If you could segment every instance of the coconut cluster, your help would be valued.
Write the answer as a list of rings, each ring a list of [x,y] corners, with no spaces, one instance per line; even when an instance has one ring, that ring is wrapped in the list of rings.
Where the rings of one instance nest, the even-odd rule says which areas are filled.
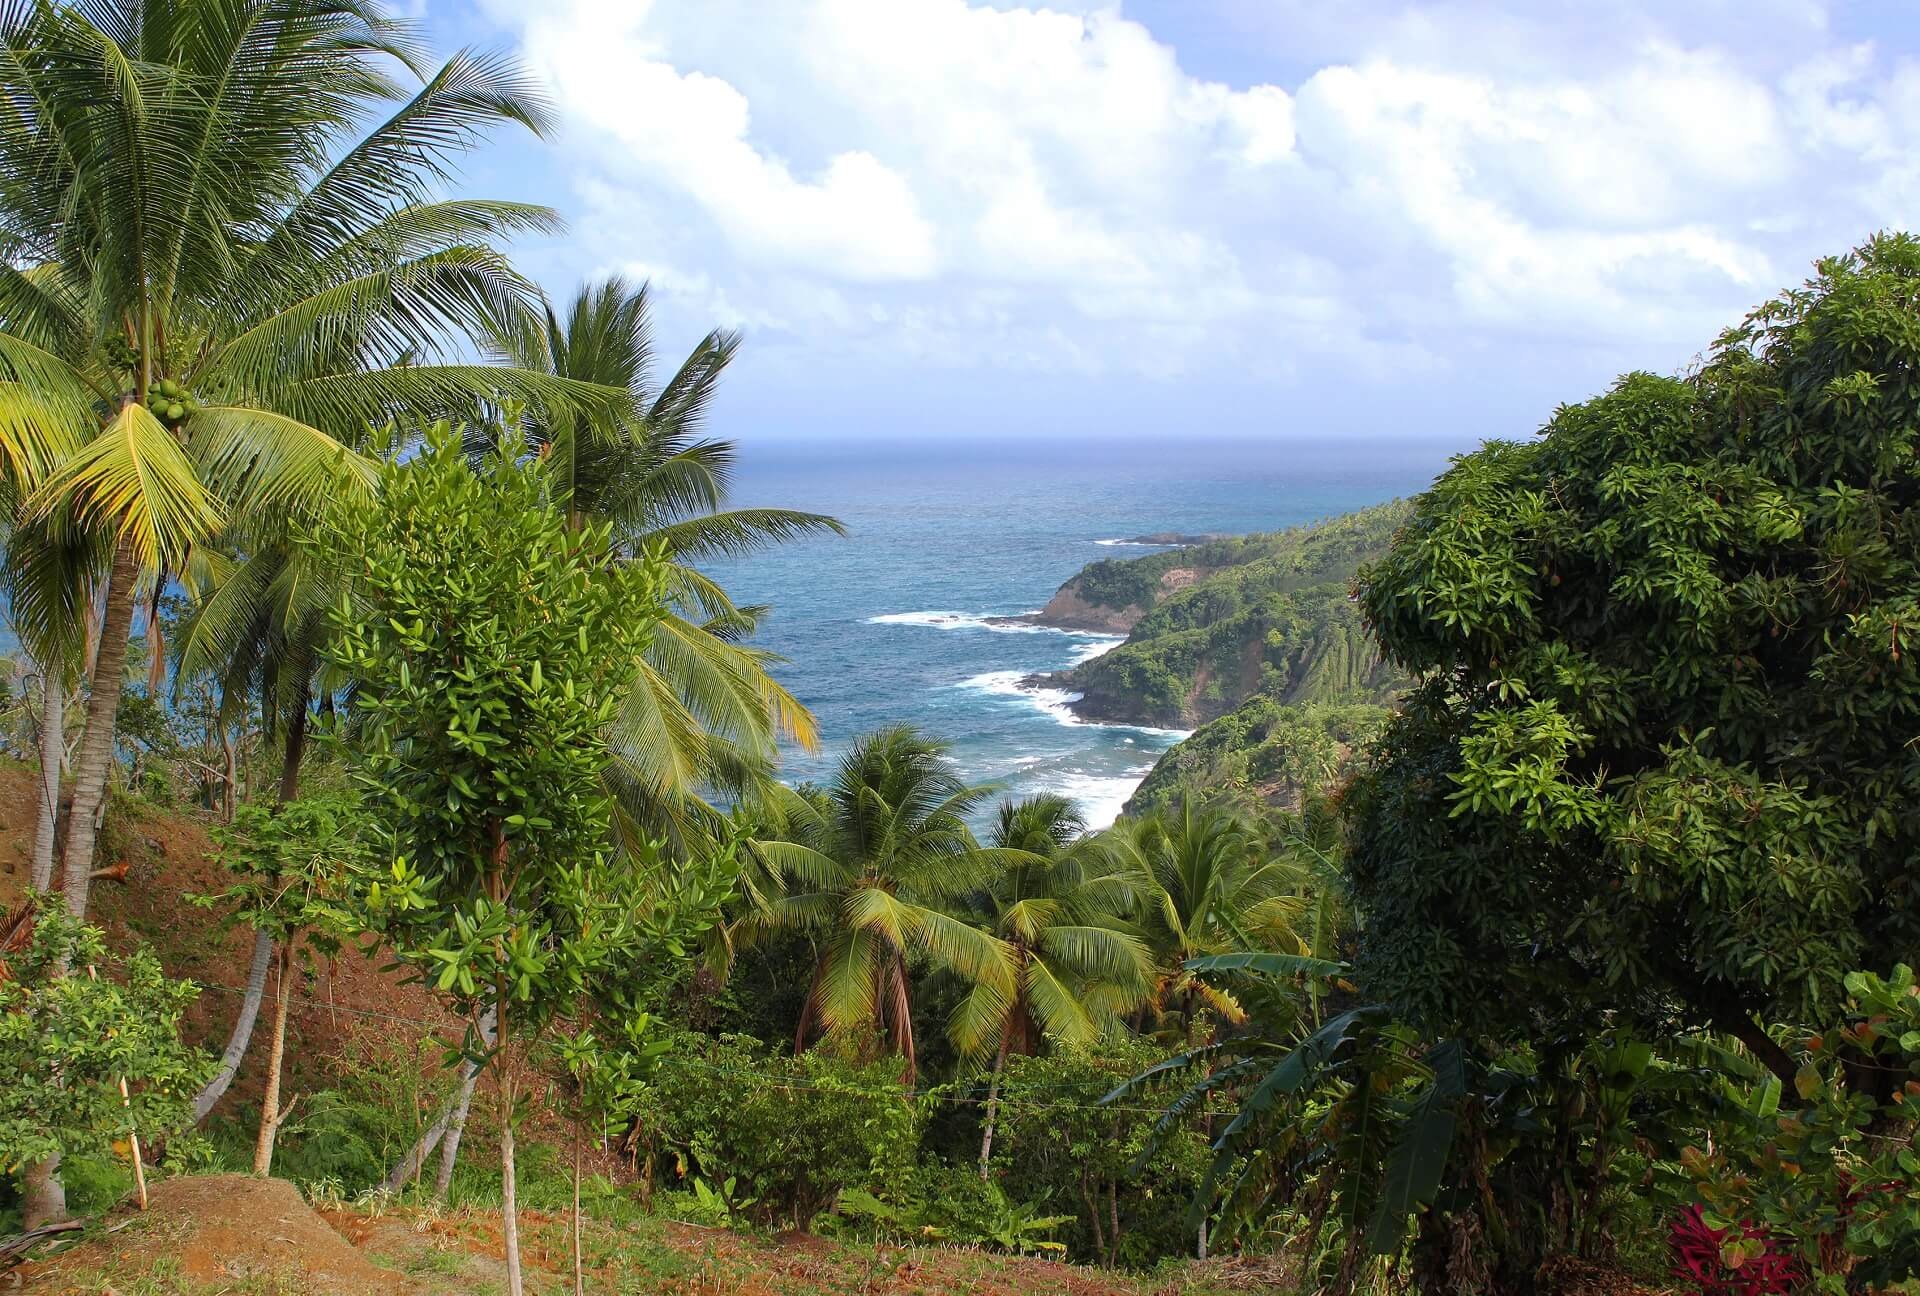
[[[180,384],[171,379],[160,379],[150,391],[146,403],[148,409],[159,419],[170,426],[176,426],[199,407],[192,395]]]

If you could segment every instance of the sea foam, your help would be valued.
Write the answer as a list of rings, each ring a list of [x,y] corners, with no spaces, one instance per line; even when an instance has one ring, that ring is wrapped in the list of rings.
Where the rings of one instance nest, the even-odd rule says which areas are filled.
[[[1109,827],[1118,817],[1126,802],[1153,767],[1150,763],[1130,768],[1120,776],[1106,776],[1074,772],[1063,775],[1046,789],[1074,800],[1090,830]]]
[[[1123,642],[1124,636],[1044,625],[1026,619],[1039,615],[1040,608],[1023,612],[1006,614],[987,614],[940,610],[888,613],[867,618],[867,624],[913,626],[945,630],[979,630],[998,633],[1057,634],[1085,641],[1097,650],[1075,660],[1084,660]]]
[[[982,673],[959,682],[956,687],[1023,700],[1065,726],[1110,728],[1179,740],[1189,736],[1191,731],[1130,724],[1114,724],[1084,720],[1074,714],[1070,705],[1081,698],[1081,694],[1067,690],[1027,684],[1030,673],[1018,670],[1002,670]]]

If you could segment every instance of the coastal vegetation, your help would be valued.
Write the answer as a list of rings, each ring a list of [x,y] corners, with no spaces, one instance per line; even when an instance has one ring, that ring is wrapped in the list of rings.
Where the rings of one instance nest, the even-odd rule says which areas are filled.
[[[1254,697],[1287,703],[1385,702],[1408,680],[1381,657],[1348,593],[1361,564],[1382,556],[1409,509],[1397,502],[1295,529],[1093,564],[1064,586],[1040,619],[1051,624],[1125,625],[1128,639],[1118,646],[1045,681],[1080,695],[1074,710],[1084,718],[1104,722],[1190,728],[1220,718]]]
[[[494,125],[545,126],[541,99],[510,62],[466,54],[428,65],[409,26],[355,0],[124,0],[0,13],[0,69],[14,110],[0,126],[0,463],[9,605],[35,672],[3,770],[24,862],[0,895],[0,1254],[46,1290],[212,1293],[256,1280],[304,1290],[714,1290],[793,1230],[821,1237],[815,1291],[985,1281],[929,1244],[977,1249],[1060,1290],[1512,1293],[1652,1290],[1846,1296],[1920,1290],[1920,892],[1920,664],[1920,240],[1883,234],[1752,313],[1683,378],[1636,374],[1553,416],[1536,439],[1465,454],[1420,497],[1309,526],[1093,565],[1040,618],[1128,632],[1128,642],[1060,678],[1095,718],[1203,726],[1164,759],[1119,822],[1093,831],[1062,797],[1012,799],[967,778],[940,737],[895,724],[850,742],[822,784],[781,783],[779,745],[817,737],[709,560],[839,526],[811,512],[727,507],[733,447],[700,432],[738,339],[717,331],[659,382],[644,289],[609,280],[554,307],[495,244],[557,222],[545,209],[444,197],[454,158]],[[390,1269],[348,1246],[386,1221],[456,1240]],[[690,1275],[673,1238],[702,1232],[706,1267]]]

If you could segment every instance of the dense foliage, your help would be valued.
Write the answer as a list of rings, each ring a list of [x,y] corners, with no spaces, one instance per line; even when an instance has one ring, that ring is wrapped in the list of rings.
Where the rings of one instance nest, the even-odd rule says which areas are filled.
[[[1920,712],[1920,663],[1907,640],[1920,608],[1920,387],[1910,377],[1919,361],[1920,242],[1900,235],[1821,264],[1816,280],[1760,309],[1685,380],[1632,374],[1601,398],[1562,410],[1534,444],[1495,444],[1460,461],[1421,502],[1391,554],[1362,577],[1362,598],[1386,653],[1423,680],[1388,733],[1377,768],[1354,798],[1356,895],[1370,917],[1360,966],[1376,989],[1420,1021],[1511,1039],[1606,1007],[1659,1027],[1676,1019],[1731,1031],[1782,1067],[1755,1021],[1831,1010],[1846,971],[1895,963],[1920,938],[1920,887],[1910,863],[1920,842],[1920,755],[1911,740]]]
[[[1186,799],[1255,813],[1268,805],[1294,810],[1315,791],[1335,785],[1346,773],[1355,757],[1379,735],[1391,713],[1385,707],[1364,703],[1289,704],[1263,694],[1198,729],[1162,756],[1128,801],[1128,813],[1139,814],[1162,810]]]
[[[1247,568],[1231,586],[1237,592],[1227,597],[1246,603],[1249,585],[1261,592],[1284,592],[1347,579],[1360,564],[1380,553],[1406,507],[1396,502],[1281,531],[1220,538],[1130,559],[1110,559],[1091,564],[1061,589],[1086,603],[1115,610],[1136,609],[1145,614],[1168,600],[1179,600],[1213,574]],[[1196,584],[1168,584],[1164,577],[1175,571],[1190,571],[1202,579]]]
[[[914,1096],[899,1089],[897,1068],[885,1061],[857,1063],[814,1050],[797,1056],[774,1055],[760,1042],[740,1037],[683,1036],[663,1058],[637,1112],[634,1139],[654,1181],[670,1186],[704,1183],[711,1189],[732,1183],[729,1199],[745,1217],[803,1230],[847,1188],[886,1191],[913,1168],[925,1112]]]
[[[142,947],[111,961],[102,931],[71,918],[58,905],[46,905],[25,947],[0,964],[0,1068],[9,1079],[0,1088],[0,1168],[11,1175],[50,1156],[102,1155],[136,1134],[149,1140],[187,1125],[190,1099],[212,1063],[180,1040],[180,1018],[199,992],[191,983],[169,978],[151,952]]]

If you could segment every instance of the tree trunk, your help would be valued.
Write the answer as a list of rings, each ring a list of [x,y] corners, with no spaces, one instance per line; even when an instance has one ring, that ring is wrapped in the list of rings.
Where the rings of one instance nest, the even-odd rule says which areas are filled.
[[[64,756],[64,714],[65,688],[58,667],[42,663],[42,700],[39,751],[39,787],[30,877],[33,889],[43,892],[51,888],[54,868],[54,851],[61,784],[61,768]]]
[[[31,1230],[47,1223],[63,1221],[68,1217],[64,1187],[58,1172],[61,1159],[58,1153],[26,1167],[22,1174],[22,1225],[24,1230]]]
[[[222,719],[220,738],[223,755],[222,798],[221,810],[223,822],[231,824],[235,816],[237,805],[237,763],[236,748],[231,731]]]
[[[985,1109],[984,1127],[979,1159],[979,1173],[983,1182],[988,1180],[990,1160],[994,1138],[1000,1082],[1009,1051],[1012,1024],[1010,1019],[1003,1027],[1002,1036],[992,1069]]]
[[[193,1122],[197,1124],[205,1119],[232,1083],[248,1049],[263,997],[274,951],[274,940],[265,930],[256,930],[246,991],[218,1070],[194,1099],[192,1110]]]
[[[576,1121],[573,1141],[572,1218],[572,1254],[575,1296],[584,1296],[582,1248],[581,1177],[581,1139],[579,1127]]]
[[[64,890],[69,910],[76,918],[85,916],[101,811],[104,807],[112,764],[117,712],[123,689],[125,664],[133,612],[138,571],[130,546],[124,541],[116,544],[108,581],[103,621],[87,701],[85,724],[75,762],[74,789],[62,859]]]
[[[264,1093],[254,1156],[253,1170],[256,1175],[266,1175],[270,1171],[277,1130],[286,1113],[279,1105],[289,993],[288,979],[293,969],[294,940],[290,937],[281,945],[275,1007]]]
[[[1101,1209],[1097,1182],[1091,1186],[1083,1169],[1081,1184],[1082,1197],[1088,1208],[1089,1220],[1094,1236],[1095,1256],[1105,1257],[1107,1253],[1107,1246],[1101,1219]]]
[[[497,1036],[497,1073],[501,1099],[501,1131],[503,1236],[508,1274],[508,1296],[525,1296],[517,1226],[517,1192],[514,1143],[515,1092],[511,1058],[511,1038],[506,975],[496,975],[494,1013]],[[488,894],[495,904],[507,905],[506,867],[509,849],[502,822],[496,818],[491,825],[492,843],[491,871],[488,880]],[[496,958],[503,952],[496,941]]]
[[[495,1012],[500,1064],[498,1071],[502,1105],[501,1118],[502,1198],[503,1234],[508,1282],[508,1296],[525,1296],[518,1239],[514,1134],[514,1100],[513,1081],[507,1055],[510,1038],[505,983],[497,983]]]
[[[460,1137],[470,1104],[480,1067],[469,1060],[462,1060],[459,1092],[444,1105],[434,1123],[391,1169],[382,1186],[388,1192],[397,1193],[418,1174],[426,1159],[444,1139],[452,1139],[452,1146],[442,1160],[440,1192],[443,1197],[450,1179]],[[490,1048],[494,1042],[494,1017],[490,1007],[477,1022],[478,1032],[483,1042]]]
[[[1757,1020],[1737,1007],[1730,1007],[1713,1015],[1713,1024],[1737,1039],[1761,1065],[1781,1080],[1782,1084],[1791,1092],[1798,1068],[1790,1054],[1770,1036]]]
[[[453,1109],[451,1124],[446,1127],[435,1184],[436,1196],[444,1200],[448,1196],[477,1082],[478,1068],[467,1073],[463,1081],[456,1105]]]
[[[308,689],[302,686],[297,707],[288,719],[284,743],[283,765],[277,799],[282,803],[294,800],[298,797],[301,767],[306,743],[308,723]]]

